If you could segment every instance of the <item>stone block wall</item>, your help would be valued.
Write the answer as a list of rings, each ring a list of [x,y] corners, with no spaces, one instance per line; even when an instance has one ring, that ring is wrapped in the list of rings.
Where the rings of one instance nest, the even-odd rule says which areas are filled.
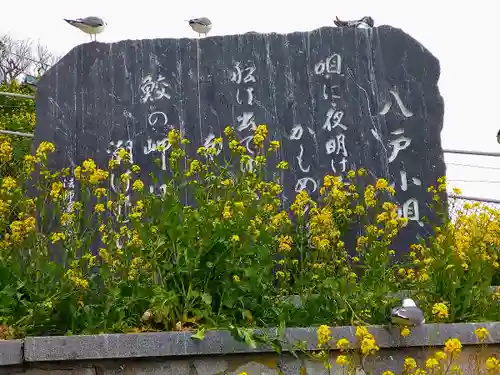
[[[284,353],[278,354],[265,347],[251,349],[231,338],[228,332],[211,330],[203,341],[193,340],[188,333],[177,333],[173,332],[157,333],[56,337],[36,337],[23,340],[0,341],[0,374],[59,375],[112,375],[116,374],[159,375],[195,375],[238,374],[245,371],[248,375],[319,375],[328,374],[322,363],[304,354],[295,356],[288,352],[297,341],[306,341],[310,350],[316,345],[315,328],[287,329],[284,338]],[[370,373],[375,375],[391,369],[396,375],[402,374],[404,359],[409,356],[415,358],[421,368],[425,368],[425,360],[450,338],[459,338],[463,345],[463,350],[456,364],[460,365],[464,375],[478,374],[477,363],[483,364],[489,356],[500,357],[500,322],[479,324],[430,324],[413,330],[410,336],[403,338],[396,329],[390,330],[385,327],[369,327],[370,331],[375,337],[380,348],[379,352],[364,362],[364,369],[357,368],[357,374]],[[334,327],[332,331],[333,342],[344,336],[354,343],[355,327]],[[484,345],[478,344],[473,331],[479,327],[486,327],[490,333]],[[332,374],[346,374],[346,369],[335,364],[335,359],[339,352],[331,351]]]

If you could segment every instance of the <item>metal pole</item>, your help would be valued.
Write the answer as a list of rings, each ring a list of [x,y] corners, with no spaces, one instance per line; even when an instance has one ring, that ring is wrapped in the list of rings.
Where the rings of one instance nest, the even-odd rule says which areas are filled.
[[[28,137],[33,138],[34,136],[34,134],[28,133],[19,132],[6,130],[1,130],[0,128],[0,133],[1,133],[18,136]]]
[[[443,152],[446,153],[460,154],[473,155],[489,156],[496,157],[500,157],[500,152],[489,152],[473,151],[459,150],[447,149],[443,149]]]
[[[35,99],[35,96],[29,95],[19,94],[15,93],[5,92],[0,91],[0,95],[15,97],[27,99]]]
[[[448,194],[448,197],[451,198],[466,200],[483,202],[487,203],[491,203],[500,204],[500,200],[488,198],[484,198],[467,196],[458,195],[452,194]]]

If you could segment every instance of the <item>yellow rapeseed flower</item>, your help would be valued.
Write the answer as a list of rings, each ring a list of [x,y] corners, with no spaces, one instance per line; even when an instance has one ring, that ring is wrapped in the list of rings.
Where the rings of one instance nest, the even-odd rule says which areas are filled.
[[[394,375],[394,372],[390,371],[391,370],[387,370],[383,372],[382,375]]]
[[[280,147],[280,142],[275,140],[273,141],[271,141],[269,147],[268,151],[270,152],[277,151]]]
[[[376,181],[376,186],[374,187],[378,190],[383,190],[387,189],[389,185],[387,180],[382,178],[381,178]]]
[[[75,219],[75,215],[71,213],[63,213],[60,220],[62,225],[66,225],[70,223]]]
[[[94,208],[95,212],[100,213],[101,213],[105,211],[105,207],[104,204],[100,203],[96,204]]]
[[[483,327],[479,328],[477,328],[474,332],[476,336],[479,340],[481,342],[482,342],[488,337],[489,333],[487,329]]]
[[[130,176],[131,177],[129,172],[126,172],[121,174],[120,178],[122,182],[126,183],[130,180]]]
[[[374,336],[370,334],[369,334],[365,336],[364,336],[361,342],[361,351],[363,355],[369,355],[373,354],[379,350],[378,344],[377,346],[376,343]]]
[[[3,162],[7,162],[11,160],[12,158],[12,153],[13,151],[11,143],[7,141],[4,141],[0,143],[0,161]]]
[[[286,252],[290,251],[292,248],[293,240],[291,236],[286,235],[282,235],[279,239],[279,251]]]
[[[336,343],[336,348],[340,350],[345,350],[349,348],[350,344],[349,340],[345,338],[340,338]]]
[[[376,205],[375,189],[373,185],[367,185],[364,192],[364,200],[367,207],[375,207]]]
[[[277,169],[286,170],[287,170],[289,166],[288,162],[284,161],[280,161],[276,166]]]
[[[363,326],[359,326],[357,327],[356,328],[355,335],[360,339],[361,339],[366,336],[370,334],[367,328]]]
[[[224,130],[224,135],[229,138],[233,137],[235,133],[233,128],[229,126],[226,126]]]
[[[15,179],[9,176],[2,178],[2,185],[1,183],[2,188],[8,191],[12,191],[13,190],[17,187],[17,183]]]
[[[181,136],[180,131],[176,130],[177,129],[173,129],[167,134],[168,143],[173,146],[178,145],[181,140]]]
[[[108,189],[100,187],[102,188],[95,188],[94,191],[94,195],[98,198],[100,198],[104,196],[107,196],[107,190]]]
[[[406,357],[404,360],[404,368],[406,371],[410,371],[416,368],[417,366],[416,360],[414,358],[410,357]]]
[[[63,186],[62,182],[58,181],[52,183],[50,194],[50,197],[55,201],[61,198],[62,198]]]
[[[500,372],[500,363],[497,358],[494,357],[490,357],[486,360],[485,365],[485,366],[489,373],[495,373]]]
[[[348,364],[349,364],[349,360],[348,356],[344,355],[338,355],[336,359],[336,364],[341,365],[339,366],[344,366]]]
[[[230,205],[228,204],[226,204],[224,208],[222,213],[223,219],[227,220],[232,218],[232,214]]]
[[[59,232],[55,232],[50,235],[50,239],[53,244],[61,240],[62,241],[63,241],[67,238],[66,237],[65,233]]]
[[[364,168],[359,168],[357,172],[358,176],[365,176],[367,173],[366,169]]]
[[[445,343],[445,352],[452,356],[452,357],[457,355],[461,352],[462,348],[462,345],[459,339],[455,338],[450,338],[452,339],[448,339]]]
[[[437,317],[441,319],[445,319],[448,318],[449,314],[447,305],[444,303],[435,303],[432,308],[432,314],[436,315]]]
[[[443,359],[444,361],[447,357],[446,353],[445,353],[442,351],[438,351],[434,354],[434,358],[435,358],[442,361]]]
[[[140,192],[144,190],[144,183],[140,180],[135,180],[132,185],[132,190],[138,192]]]
[[[426,359],[426,361],[425,366],[429,369],[434,369],[438,367],[439,367],[439,363],[437,359],[433,357]]]
[[[311,202],[310,198],[307,192],[308,191],[302,190],[297,194],[295,199],[290,208],[294,215],[298,217],[302,217],[304,215],[306,206]]]
[[[260,147],[262,146],[264,141],[267,136],[268,133],[267,126],[263,124],[262,125],[258,125],[254,133],[253,140],[253,144],[254,142],[255,146]]]
[[[41,158],[46,159],[48,153],[51,153],[55,151],[55,147],[53,143],[44,141],[42,141],[38,147],[36,151],[36,157],[40,159]]]
[[[96,163],[91,159],[86,159],[82,164],[84,173],[93,173],[97,168]]]
[[[328,344],[328,343],[331,339],[331,335],[330,328],[326,325],[321,325],[317,330],[317,335],[318,347],[324,346]]]
[[[400,332],[400,334],[404,337],[405,337],[409,336],[411,332],[409,328],[407,327],[403,327]]]
[[[80,269],[69,269],[66,273],[65,275],[68,280],[76,287],[78,287],[84,289],[88,288],[89,284],[88,280],[85,279]]]

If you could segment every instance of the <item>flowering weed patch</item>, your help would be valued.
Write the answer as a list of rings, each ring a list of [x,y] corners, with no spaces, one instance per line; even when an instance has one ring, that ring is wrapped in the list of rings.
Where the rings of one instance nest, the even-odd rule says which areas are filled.
[[[325,176],[316,202],[305,191],[299,192],[288,210],[281,205],[282,184],[264,177],[267,168],[288,169],[287,163],[268,156],[280,148],[279,142],[268,139],[266,125],[256,128],[253,143],[258,152],[252,173],[231,167],[248,164],[250,157],[229,126],[223,138],[215,139],[213,148],[198,148],[196,158],[188,157],[184,147],[190,142],[173,129],[168,136],[169,177],[157,182],[164,186],[162,194],[148,194],[139,166],[130,164],[128,152],[122,148],[106,167],[87,160],[72,170],[53,171],[46,168],[55,146],[43,141],[35,154],[25,156],[22,173],[4,177],[0,186],[0,330],[4,338],[38,335],[165,330],[199,330],[214,328],[228,328],[242,336],[252,327],[366,324],[384,323],[394,302],[388,295],[402,289],[411,289],[429,321],[499,320],[498,293],[490,293],[489,287],[498,270],[499,213],[492,210],[476,217],[464,212],[455,223],[445,221],[428,241],[414,245],[409,258],[395,263],[392,242],[408,221],[399,217],[393,199],[394,190],[384,178],[372,182],[364,169],[349,172],[344,180],[330,175]],[[343,240],[347,229],[355,223],[363,228],[356,239],[356,255],[349,255]],[[130,210],[124,215],[123,206],[129,198],[122,193],[111,194],[109,185],[110,173],[117,177],[114,182],[119,191],[133,190]],[[71,174],[76,180],[76,201],[71,201],[64,182]],[[366,355],[378,348],[365,333],[360,339]],[[221,146],[230,157],[223,161],[215,155]],[[299,307],[288,297],[293,295],[302,299]],[[445,180],[429,192],[443,191]],[[30,196],[26,187],[33,184],[36,194]],[[186,192],[194,199],[190,206],[185,201]],[[2,149],[8,154],[8,145],[2,144]],[[349,359],[341,358],[337,362],[347,363]]]

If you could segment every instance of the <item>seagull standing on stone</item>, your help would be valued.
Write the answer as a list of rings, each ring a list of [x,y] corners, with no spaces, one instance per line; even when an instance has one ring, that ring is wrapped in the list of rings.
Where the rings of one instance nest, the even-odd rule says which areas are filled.
[[[206,36],[211,29],[212,27],[212,22],[206,17],[199,17],[201,18],[196,18],[188,20],[187,21],[193,30],[194,31],[198,33],[198,35],[203,34]]]
[[[365,16],[359,20],[349,21],[343,21],[336,17],[336,20],[334,20],[335,25],[338,27],[343,27],[366,28],[370,28],[374,27],[374,22],[373,18],[369,16]]]
[[[104,20],[98,17],[92,16],[83,18],[79,18],[75,20],[68,19],[64,19],[66,22],[75,27],[90,35],[91,40],[92,42],[92,35],[94,35],[94,40],[96,40],[96,35],[102,32],[105,28],[107,24]]]
[[[391,314],[391,323],[400,326],[418,326],[424,324],[425,320],[424,315],[421,309],[417,307],[414,301],[410,297],[402,300],[402,306],[396,307],[392,309]]]

